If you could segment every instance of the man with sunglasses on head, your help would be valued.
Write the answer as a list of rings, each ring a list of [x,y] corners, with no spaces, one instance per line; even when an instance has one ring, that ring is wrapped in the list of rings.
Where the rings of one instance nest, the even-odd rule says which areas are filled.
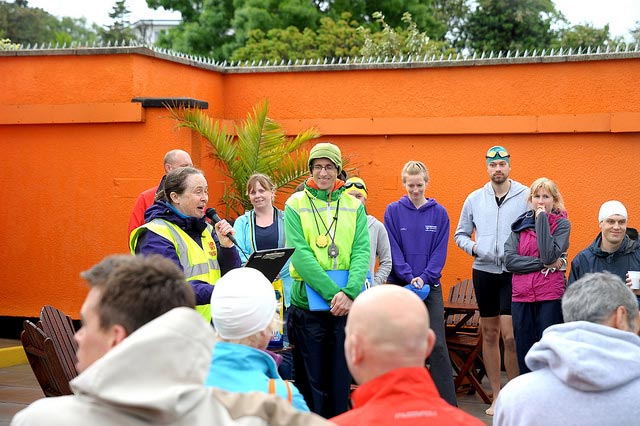
[[[504,341],[504,363],[509,380],[518,375],[518,366],[516,356],[511,313],[512,275],[504,266],[504,244],[511,232],[511,225],[527,208],[528,188],[516,181],[509,179],[510,168],[510,154],[503,146],[493,146],[486,153],[486,164],[490,181],[481,188],[474,191],[465,200],[454,236],[455,243],[463,250],[474,257],[472,273],[474,288],[481,319],[483,359],[493,394],[493,404],[486,410],[486,414],[493,415],[495,403],[501,387],[500,377],[501,363],[500,338]]]
[[[293,356],[296,385],[312,411],[326,418],[331,418],[348,410],[351,379],[344,354],[345,323],[353,301],[362,290],[369,266],[370,248],[366,213],[363,204],[357,199],[347,194],[344,183],[339,177],[342,167],[341,149],[330,143],[318,143],[309,152],[309,166],[311,177],[307,179],[302,190],[291,195],[285,205],[285,233],[288,245],[297,248],[292,256],[290,270],[292,279],[291,300],[288,322],[289,341],[293,346]]]

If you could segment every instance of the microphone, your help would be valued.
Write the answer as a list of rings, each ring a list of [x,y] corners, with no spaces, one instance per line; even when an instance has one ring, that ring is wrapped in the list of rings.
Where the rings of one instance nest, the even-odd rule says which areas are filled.
[[[211,220],[214,225],[222,220],[221,219],[220,217],[219,217],[215,208],[207,208],[205,214],[205,216]],[[236,240],[230,232],[226,234],[227,239],[228,238],[234,243],[236,247],[242,251]]]

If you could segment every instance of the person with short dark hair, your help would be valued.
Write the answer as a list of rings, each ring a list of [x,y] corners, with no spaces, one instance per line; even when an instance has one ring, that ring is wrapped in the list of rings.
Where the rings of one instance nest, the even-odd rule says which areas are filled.
[[[182,269],[187,280],[193,288],[196,299],[196,308],[207,321],[211,321],[210,308],[210,300],[216,280],[227,271],[241,266],[239,255],[233,243],[226,235],[235,233],[231,225],[224,219],[212,226],[206,221],[205,214],[208,201],[208,185],[202,171],[191,167],[183,167],[171,171],[167,174],[164,189],[158,193],[156,203],[145,212],[145,224],[135,229],[130,236],[130,249],[133,254],[159,254],[171,260]]]
[[[562,312],[566,323],[553,325],[546,329],[540,341],[534,344],[526,356],[526,362],[532,372],[518,377],[509,382],[499,394],[493,424],[497,426],[558,425],[636,425],[640,416],[640,406],[637,400],[640,393],[640,338],[637,334],[640,329],[640,316],[636,299],[619,277],[610,273],[588,273],[568,287],[562,299]]]
[[[483,359],[493,396],[493,403],[485,412],[489,415],[493,415],[496,400],[501,388],[501,364],[504,363],[508,381],[519,374],[514,338],[511,306],[512,296],[512,274],[507,269],[504,262],[504,244],[511,233],[511,225],[527,208],[528,188],[520,183],[509,178],[511,170],[511,154],[502,146],[497,145],[489,148],[485,155],[486,168],[490,179],[485,185],[469,194],[464,202],[454,237],[456,244],[466,253],[473,257],[472,276],[474,290],[480,314],[480,325],[482,332],[482,349]]]
[[[289,403],[281,398],[264,394],[234,394],[204,386],[215,338],[213,329],[194,309],[193,290],[178,267],[169,260],[159,255],[144,256],[109,256],[82,275],[88,282],[90,289],[81,310],[82,326],[75,336],[78,343],[78,367],[80,374],[69,383],[74,395],[40,399],[15,415],[11,422],[12,426],[150,425],[201,426],[247,424],[259,426],[274,425],[322,425],[327,423],[317,416],[295,410]]]

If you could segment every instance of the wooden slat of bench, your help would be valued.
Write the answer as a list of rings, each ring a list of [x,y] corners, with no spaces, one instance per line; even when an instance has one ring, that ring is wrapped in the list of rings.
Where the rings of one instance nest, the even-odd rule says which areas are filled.
[[[76,366],[77,360],[76,351],[77,353],[77,344],[73,337],[75,332],[71,318],[59,310],[46,304],[41,310],[40,317],[43,331],[52,341],[68,382],[78,375]]]
[[[55,396],[68,395],[72,393],[69,384],[57,355],[55,348],[51,339],[45,335],[44,331],[30,321],[26,320],[23,324],[23,331],[21,334],[21,341],[29,362],[36,378],[46,396]]]

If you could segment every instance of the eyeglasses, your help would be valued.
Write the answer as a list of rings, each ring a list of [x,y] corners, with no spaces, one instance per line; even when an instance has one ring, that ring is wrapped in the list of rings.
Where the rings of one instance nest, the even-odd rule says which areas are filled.
[[[499,150],[495,151],[491,151],[491,150],[487,152],[486,157],[487,158],[494,158],[496,157],[509,158],[510,156],[507,151]]]
[[[345,189],[347,189],[355,186],[357,188],[365,191],[366,193],[367,191],[367,190],[365,186],[361,183],[357,182],[347,182],[345,185]]]
[[[314,165],[312,166],[312,170],[315,172],[319,172],[324,169],[325,171],[329,172],[333,172],[337,170],[336,166],[332,164],[328,164],[324,166],[320,165]]]

